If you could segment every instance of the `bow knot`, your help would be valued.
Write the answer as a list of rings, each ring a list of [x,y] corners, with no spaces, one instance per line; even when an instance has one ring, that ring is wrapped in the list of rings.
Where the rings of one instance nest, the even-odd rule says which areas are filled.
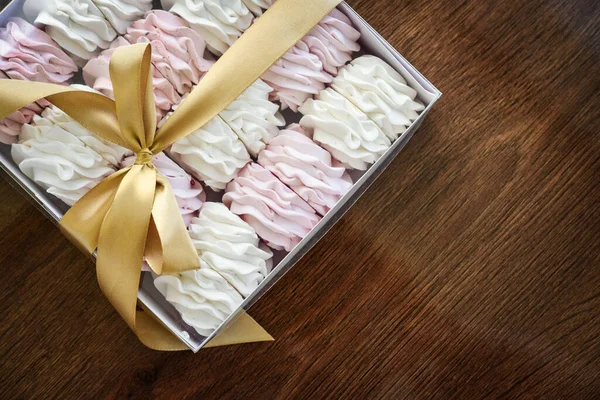
[[[135,165],[142,165],[151,164],[153,156],[153,154],[151,150],[147,148],[145,148],[141,150],[136,154],[136,158]]]

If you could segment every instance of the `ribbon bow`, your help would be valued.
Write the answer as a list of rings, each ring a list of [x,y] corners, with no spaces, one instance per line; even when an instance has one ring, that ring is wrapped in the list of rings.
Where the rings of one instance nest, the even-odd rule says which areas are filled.
[[[99,94],[52,84],[13,80],[0,80],[0,119],[39,99],[45,98],[88,129],[103,138],[133,151],[137,156],[135,164],[117,172],[105,179],[79,200],[61,219],[60,228],[71,241],[90,255],[97,249],[97,278],[102,291],[122,317],[146,346],[162,350],[181,350],[184,346],[157,321],[136,307],[141,268],[144,258],[156,274],[171,274],[200,268],[199,259],[183,222],[172,190],[166,178],[160,174],[152,164],[152,156],[206,124],[234,100],[334,8],[342,0],[278,0],[216,63],[189,96],[157,132],[152,82],[151,49],[148,43],[116,48],[110,62],[110,73],[114,89],[115,101]],[[249,324],[245,321],[242,334],[248,333]],[[244,341],[232,338],[232,342]]]

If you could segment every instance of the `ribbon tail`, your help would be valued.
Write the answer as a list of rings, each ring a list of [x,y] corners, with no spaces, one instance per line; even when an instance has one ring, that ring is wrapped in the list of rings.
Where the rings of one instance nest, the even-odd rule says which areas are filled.
[[[205,348],[223,346],[237,344],[257,342],[274,341],[274,338],[249,315],[245,312],[242,312],[238,318],[229,326],[206,345]]]
[[[136,317],[136,333],[140,341],[147,347],[154,350],[163,351],[179,351],[190,350],[180,339],[175,336],[146,310],[144,311],[138,311]]]
[[[274,338],[249,315],[245,312],[242,312],[237,319],[217,336],[202,348],[211,348],[238,344],[274,341]],[[137,321],[138,336],[144,345],[154,350],[165,351],[184,351],[190,349],[173,335],[161,324],[147,312],[138,312]]]
[[[179,207],[175,199],[175,196],[167,179],[158,173],[154,204],[152,211],[153,223],[154,221],[162,249],[162,265],[151,265],[152,269],[158,273],[172,274],[200,268],[200,262],[195,248],[188,233],[180,213]]]
[[[98,282],[104,294],[134,332],[144,341],[142,336],[148,332],[145,328],[138,333],[137,326],[138,313],[137,308],[137,299],[141,270],[154,197],[156,182],[156,169],[143,165],[134,165],[127,171],[120,184],[115,195],[111,206],[102,223],[99,236],[96,267]]]
[[[164,263],[163,258],[163,247],[160,238],[160,236],[153,217],[151,217],[147,238],[145,253],[145,260],[150,267],[156,274],[161,275],[163,274],[163,267]]]

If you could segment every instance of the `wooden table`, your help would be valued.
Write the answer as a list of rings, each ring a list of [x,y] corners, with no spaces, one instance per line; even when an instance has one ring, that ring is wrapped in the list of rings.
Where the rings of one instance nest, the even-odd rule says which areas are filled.
[[[277,342],[204,350],[199,353],[157,353],[142,347],[99,292],[91,263],[7,183],[0,183],[0,264],[4,275],[0,283],[0,398],[200,398],[204,399],[373,398],[591,398],[600,396],[600,48],[600,3],[592,0],[432,1],[355,0],[349,2],[445,94],[411,143],[373,187],[313,251],[250,311],[277,338]]]

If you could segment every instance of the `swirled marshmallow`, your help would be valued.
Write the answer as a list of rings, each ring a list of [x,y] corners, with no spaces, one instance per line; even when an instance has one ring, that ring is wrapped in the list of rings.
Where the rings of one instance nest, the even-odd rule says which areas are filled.
[[[0,68],[9,78],[59,84],[67,84],[78,68],[64,51],[44,32],[20,18],[10,18],[5,28],[0,29]]]
[[[45,31],[66,51],[79,58],[78,62],[82,64],[82,60],[88,60],[98,54],[100,50],[108,48],[117,35],[115,31],[104,15],[92,0],[26,0],[23,10],[28,20],[39,26],[45,26]]]
[[[1,120],[0,121],[0,143],[9,144],[16,143],[21,132],[21,127],[25,124],[30,123],[34,115],[42,113],[43,108],[36,103],[32,103],[26,107],[16,111],[10,115]],[[1,70],[0,72],[0,79],[9,79]]]
[[[205,262],[201,261],[202,268],[173,275],[162,275],[155,278],[154,285],[170,304],[171,303],[180,314],[183,321],[194,328],[199,333],[204,336],[208,336],[226,320],[243,302],[242,296],[217,272],[209,267]]]
[[[368,166],[378,160],[391,145],[391,141],[372,120],[349,101],[329,87],[320,93],[316,99],[309,99],[299,110],[304,116],[299,123],[312,137],[315,141],[319,143],[348,168],[366,170]]]
[[[156,10],[147,14],[145,18],[134,22],[127,30],[126,39],[131,43],[150,43],[152,47],[152,63],[156,68],[176,89],[181,95],[190,92],[193,85],[197,84],[205,73],[211,68],[214,63],[211,56],[205,54],[206,46],[204,39],[197,33],[188,27],[187,23],[179,17],[166,11]]]
[[[131,45],[124,37],[120,37],[112,43],[110,48],[104,51],[97,57],[89,61],[83,68],[83,77],[86,84],[110,98],[114,100],[114,91],[109,71],[110,59],[112,55],[117,47]],[[157,120],[159,120],[169,112],[173,105],[178,103],[181,99],[181,97],[167,79],[163,77],[157,69],[152,67],[153,82]]]
[[[228,206],[233,213],[238,215],[254,229],[267,245],[274,249],[290,251],[316,226],[321,219],[313,209],[295,193],[275,177],[272,173],[255,163],[251,163],[246,166],[232,182],[227,185],[227,189],[223,199],[224,204]]]
[[[329,84],[337,74],[339,68],[351,59],[352,53],[361,49],[357,41],[361,35],[352,25],[348,17],[338,10],[334,9],[298,43],[269,69],[262,77],[275,90],[272,95],[272,99],[281,101],[282,108],[289,108],[296,112],[305,101],[317,94]]]
[[[97,137],[56,107],[50,107],[45,109],[41,116],[34,116],[32,124],[23,125],[18,143],[12,145],[11,153],[14,160],[25,175],[68,205],[72,205],[103,179],[115,172],[118,164],[129,151]]]
[[[214,54],[218,56],[222,55],[242,34],[252,23],[254,16],[248,9],[242,0],[162,0],[162,4],[164,9],[178,15],[188,22],[191,28],[198,32],[202,38],[206,41],[209,50]]]
[[[250,154],[255,158],[268,142],[279,134],[279,127],[285,125],[285,121],[283,117],[279,112],[279,106],[269,100],[269,95],[273,89],[263,81],[259,79],[250,86],[247,90],[228,106],[219,114],[223,119],[233,130],[245,145]]]
[[[34,116],[38,115],[42,112],[42,108],[36,103],[33,103],[17,111],[6,117],[0,121],[0,143],[9,144],[17,143],[18,135],[20,135],[22,126],[31,122]]]
[[[339,68],[343,66],[352,59],[352,53],[360,51],[360,46],[358,42],[361,36],[359,31],[353,27],[352,23],[346,15],[337,9],[334,9],[302,39],[310,50],[311,54],[317,55],[321,62],[324,70],[334,77],[337,75]]]
[[[223,190],[230,181],[236,177],[240,169],[250,162],[251,158],[243,144],[227,124],[218,115],[202,127],[173,144],[168,152],[171,157],[185,169],[214,190]]]
[[[299,106],[303,104],[307,99],[311,98],[325,88],[326,84],[330,83],[334,79],[331,75],[324,71],[322,63],[316,55],[310,53],[308,46],[304,42],[300,41],[272,66],[268,71],[263,74],[262,79],[271,86],[274,90],[271,96],[271,100],[280,101],[283,109],[289,108],[296,113]]]
[[[152,0],[92,0],[117,32],[122,35],[126,32],[127,28],[135,21],[144,16],[144,14],[152,9]]]
[[[81,142],[94,151],[113,166],[118,168],[123,159],[133,153],[129,150],[102,138],[101,137],[85,128],[58,107],[51,105],[42,112],[41,117],[34,117],[33,125],[39,128],[35,133],[42,134],[44,128],[51,125],[60,127],[63,130],[78,138]]]
[[[336,161],[332,159],[331,154],[306,136],[302,128],[298,125],[292,125],[284,130],[259,154],[258,162],[294,191],[320,214],[324,216],[351,188],[353,183],[345,168]]]
[[[377,57],[371,56],[361,56],[340,70],[339,74],[332,83],[332,88],[352,102],[373,121],[387,136],[390,140],[394,141],[418,118],[419,114],[424,108],[423,104],[416,100],[417,92],[407,85],[406,81],[400,74],[384,61]]]
[[[194,218],[188,229],[191,238],[201,260],[225,278],[243,297],[248,297],[266,277],[272,268],[272,254],[270,250],[261,246],[259,238],[253,228],[233,213],[222,203],[205,203],[201,210],[198,218]]]

